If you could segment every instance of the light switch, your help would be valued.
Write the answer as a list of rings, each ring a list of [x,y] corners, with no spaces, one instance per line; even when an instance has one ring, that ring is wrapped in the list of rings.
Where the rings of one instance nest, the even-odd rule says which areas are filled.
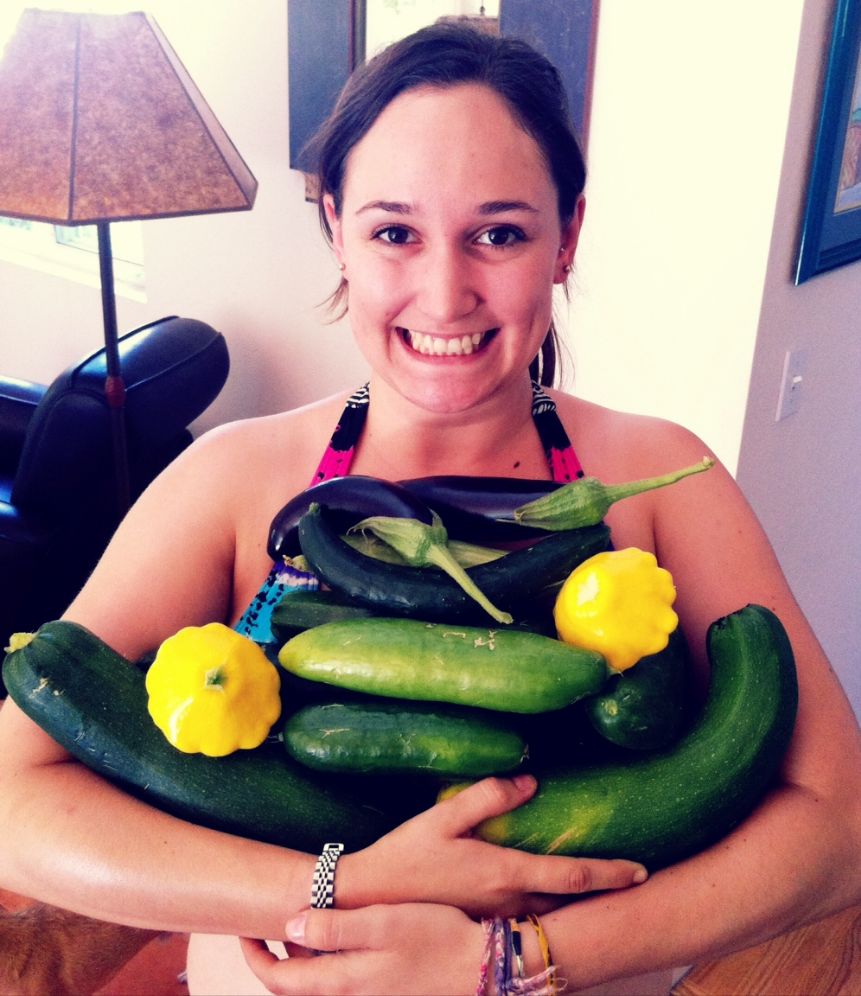
[[[796,412],[800,406],[803,382],[807,359],[807,350],[791,350],[785,354],[775,421],[779,421]]]

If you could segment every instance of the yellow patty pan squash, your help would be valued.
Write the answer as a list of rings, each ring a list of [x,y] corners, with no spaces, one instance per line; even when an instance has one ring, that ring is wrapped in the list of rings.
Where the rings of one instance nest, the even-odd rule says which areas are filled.
[[[220,757],[241,749],[255,748],[264,741],[281,712],[280,678],[277,670],[257,644],[221,623],[212,623],[199,627],[185,627],[162,643],[146,676],[149,715],[171,744],[182,752]]]
[[[618,672],[628,669],[643,657],[660,652],[667,646],[670,635],[678,626],[678,618],[672,607],[676,594],[671,573],[658,566],[654,554],[632,547],[626,549],[602,552],[586,560],[575,569],[563,584],[554,606],[554,620],[559,638],[568,644],[598,652],[604,656],[609,667]]]

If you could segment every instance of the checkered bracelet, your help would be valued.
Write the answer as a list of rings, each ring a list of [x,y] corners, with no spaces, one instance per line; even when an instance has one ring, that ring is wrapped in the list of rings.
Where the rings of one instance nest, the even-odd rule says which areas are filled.
[[[310,907],[317,909],[326,909],[334,906],[334,883],[336,866],[345,846],[341,843],[326,843],[317,861],[313,875]]]

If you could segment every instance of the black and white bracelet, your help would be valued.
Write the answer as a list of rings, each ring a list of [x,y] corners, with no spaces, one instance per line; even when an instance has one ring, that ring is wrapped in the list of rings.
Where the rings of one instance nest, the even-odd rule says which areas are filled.
[[[334,883],[336,866],[345,846],[341,843],[326,843],[317,861],[313,875],[310,907],[317,909],[326,909],[334,906]]]

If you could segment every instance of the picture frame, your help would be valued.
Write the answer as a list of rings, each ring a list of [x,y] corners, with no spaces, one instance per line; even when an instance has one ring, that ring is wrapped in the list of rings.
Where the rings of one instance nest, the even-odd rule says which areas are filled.
[[[288,50],[290,167],[306,174],[306,200],[316,201],[316,192],[307,175],[314,168],[307,151],[309,141],[330,112],[344,83],[353,69],[364,61],[367,0],[287,0]],[[569,103],[574,128],[585,149],[588,139],[599,0],[518,0],[499,0],[499,34],[522,38],[543,53],[558,67]]]
[[[861,258],[861,3],[857,0],[837,0],[824,86],[822,103],[802,227],[795,279],[796,286],[817,275]]]

